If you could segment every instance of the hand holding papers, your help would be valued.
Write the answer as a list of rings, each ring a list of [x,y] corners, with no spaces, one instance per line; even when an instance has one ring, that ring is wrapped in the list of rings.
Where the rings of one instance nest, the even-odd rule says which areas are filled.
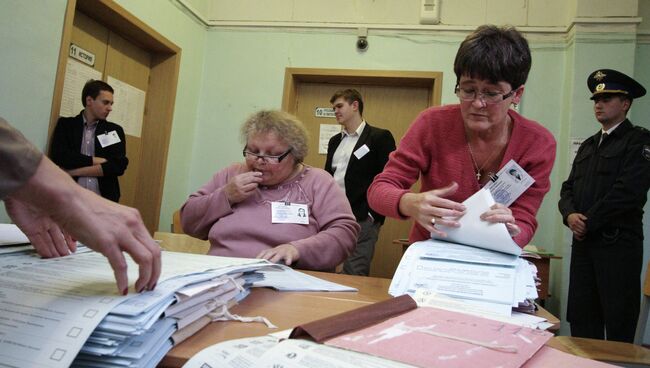
[[[512,239],[505,224],[501,223],[492,223],[481,220],[480,216],[491,208],[496,203],[487,189],[482,189],[463,202],[467,209],[465,215],[459,219],[460,227],[447,227],[443,225],[436,225],[448,235],[443,238],[432,233],[432,237],[456,243],[464,244],[510,254],[518,255],[522,252],[519,247]]]
[[[251,282],[263,277],[250,277],[251,273],[266,268],[283,269],[264,260],[220,257],[182,253],[163,252],[164,267],[161,281],[155,290],[126,296],[115,295],[113,273],[103,257],[85,247],[81,247],[76,253],[67,257],[51,259],[41,259],[32,252],[14,252],[0,256],[0,307],[3,317],[13,322],[0,325],[0,355],[3,363],[21,367],[31,366],[68,367],[74,362],[74,366],[131,367],[154,367],[172,347],[170,337],[179,342],[215,318],[238,319],[238,316],[227,313],[228,308],[248,295]],[[278,283],[282,288],[292,288],[292,283],[302,289],[317,290],[344,288],[340,285],[315,282],[310,276],[305,281],[296,275]],[[129,278],[134,279],[139,269],[127,256]],[[267,285],[274,286],[273,280],[267,280]]]
[[[467,209],[465,214],[460,220],[461,226],[457,228],[444,228],[448,235],[444,240],[434,239],[412,244],[401,259],[388,292],[394,296],[406,294],[414,295],[420,289],[452,297],[472,305],[469,309],[482,309],[485,313],[510,316],[512,307],[528,299],[537,297],[531,265],[517,257],[522,251],[510,236],[504,224],[482,221],[479,216],[493,205],[494,201],[488,190],[480,190],[464,202]]]

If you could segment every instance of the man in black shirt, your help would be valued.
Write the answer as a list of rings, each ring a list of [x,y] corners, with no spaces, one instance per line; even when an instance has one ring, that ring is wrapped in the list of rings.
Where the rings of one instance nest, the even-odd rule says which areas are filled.
[[[642,219],[650,182],[650,132],[643,128],[634,126],[626,117],[634,99],[645,95],[646,89],[633,79],[616,70],[602,69],[591,73],[587,82],[594,104],[595,117],[602,126],[598,132],[584,141],[577,152],[569,177],[562,185],[559,207],[564,223],[573,233],[567,318],[570,323],[572,336],[633,342],[640,305],[640,275],[642,267],[643,238]]]

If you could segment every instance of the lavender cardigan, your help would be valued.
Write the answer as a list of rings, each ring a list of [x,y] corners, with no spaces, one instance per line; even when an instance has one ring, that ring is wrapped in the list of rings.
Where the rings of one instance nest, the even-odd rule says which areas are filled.
[[[232,206],[228,202],[224,189],[230,178],[246,170],[244,164],[236,163],[216,173],[211,180],[190,196],[181,209],[181,220],[184,231],[190,235],[203,239],[209,239],[211,246],[208,254],[222,256],[253,258],[263,250],[285,243],[290,243],[298,249],[300,257],[295,266],[302,269],[321,270],[330,270],[343,261],[354,249],[359,228],[345,195],[328,173],[321,169],[306,166],[297,176],[279,185],[271,187],[260,186],[252,196],[243,201]],[[275,201],[287,201],[293,203],[308,204],[309,224],[271,224],[271,203]]]

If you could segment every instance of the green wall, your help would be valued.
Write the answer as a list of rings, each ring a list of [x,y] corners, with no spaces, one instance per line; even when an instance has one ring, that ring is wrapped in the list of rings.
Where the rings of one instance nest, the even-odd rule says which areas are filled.
[[[63,24],[63,20],[66,4],[66,0],[53,0],[44,2],[11,0],[0,0],[0,47],[3,51],[0,55],[0,84],[2,91],[0,102],[0,115],[22,131],[24,135],[40,148],[44,148],[46,144],[52,98]]]
[[[0,100],[0,114],[20,130],[41,149],[45,149],[57,64],[67,0],[32,1],[0,0],[0,46],[4,50],[0,55],[0,82],[3,96]],[[169,231],[172,213],[184,202],[188,191],[189,171],[197,112],[200,95],[206,33],[205,28],[194,21],[169,1],[145,0],[118,0],[117,3],[180,47],[182,52],[175,109],[160,219],[160,230]],[[0,222],[9,222],[8,216],[0,206]]]
[[[39,148],[44,149],[46,145],[52,99],[66,4],[66,0],[50,0],[45,2],[12,0],[0,0],[0,50],[0,85],[2,97],[0,99],[0,114],[18,129]],[[3,206],[0,206],[0,222],[10,222]]]
[[[442,104],[456,103],[457,99],[453,93],[454,84],[453,61],[461,36],[408,35],[393,33],[369,37],[370,47],[366,53],[358,53],[355,48],[356,35],[331,32],[263,31],[221,30],[209,32],[205,54],[204,85],[199,111],[190,178],[191,191],[207,181],[216,170],[240,159],[242,145],[237,134],[237,128],[250,113],[262,108],[280,108],[285,67],[443,71]],[[561,65],[565,56],[565,46],[547,42],[533,45],[533,65],[520,111],[528,117],[537,120],[557,136],[561,127],[561,110],[555,107],[563,103],[563,94],[554,92],[563,84],[564,74]],[[540,225],[544,228],[555,227],[555,200],[546,200],[540,211]],[[553,248],[553,232],[539,232],[535,240],[540,245]],[[557,192],[557,174],[554,170],[553,193]]]

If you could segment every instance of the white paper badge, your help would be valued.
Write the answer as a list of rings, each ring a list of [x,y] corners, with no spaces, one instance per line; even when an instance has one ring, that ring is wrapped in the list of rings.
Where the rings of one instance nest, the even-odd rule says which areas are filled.
[[[97,138],[99,141],[102,148],[121,142],[119,136],[115,130],[99,135],[98,134]]]
[[[526,190],[536,181],[530,175],[513,160],[510,160],[492,179],[485,187],[490,191],[495,201],[504,205],[509,206]]]
[[[355,155],[357,159],[360,159],[367,154],[370,150],[366,144],[365,144],[362,146],[354,152],[354,156]]]
[[[271,202],[272,218],[272,223],[286,223],[309,224],[309,210],[307,204],[301,204],[285,202]]]

